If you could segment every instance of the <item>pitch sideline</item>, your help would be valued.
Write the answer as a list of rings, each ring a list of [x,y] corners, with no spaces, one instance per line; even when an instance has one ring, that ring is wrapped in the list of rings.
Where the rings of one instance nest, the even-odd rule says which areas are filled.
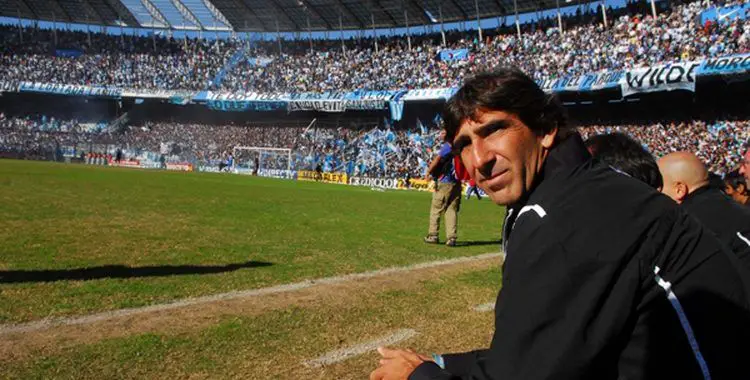
[[[61,326],[83,325],[112,319],[120,317],[164,311],[196,305],[236,299],[291,292],[321,285],[332,285],[397,273],[403,273],[418,270],[478,261],[499,257],[504,257],[503,253],[487,253],[474,256],[467,256],[450,259],[414,264],[402,267],[394,267],[372,271],[315,279],[263,288],[240,291],[236,291],[206,296],[188,298],[172,302],[147,306],[115,310],[76,317],[52,318],[17,324],[10,324],[0,325],[0,336],[8,334],[33,332]]]

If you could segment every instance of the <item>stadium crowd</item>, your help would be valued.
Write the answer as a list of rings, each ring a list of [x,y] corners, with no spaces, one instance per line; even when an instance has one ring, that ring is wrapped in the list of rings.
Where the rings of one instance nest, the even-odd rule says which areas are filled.
[[[75,120],[62,120],[42,115],[37,115],[20,118],[14,117],[8,117],[0,111],[0,154],[9,155],[26,158],[37,159],[59,158],[62,154],[65,147],[90,149],[91,143],[110,143],[114,141],[112,135],[105,131],[106,124],[100,123],[86,123]]]
[[[440,142],[436,131],[421,124],[413,130],[392,129],[387,127],[351,128],[313,128],[278,125],[221,125],[162,123],[145,123],[114,131],[102,123],[80,123],[74,120],[58,120],[44,116],[15,118],[0,114],[0,153],[24,152],[29,156],[45,156],[42,152],[108,150],[110,154],[119,147],[133,156],[148,154],[153,158],[164,154],[168,161],[187,161],[202,165],[216,166],[234,152],[234,147],[243,146],[291,149],[293,159],[290,163],[286,153],[265,152],[262,157],[246,153],[237,154],[236,165],[254,168],[256,157],[262,158],[261,167],[268,169],[297,169],[312,170],[320,166],[323,171],[330,172],[336,171],[381,178],[405,176],[422,177]],[[750,138],[750,121],[728,119],[709,122],[699,120],[645,123],[634,125],[591,125],[578,128],[584,139],[597,134],[623,132],[632,136],[658,158],[675,151],[693,151],[715,173],[724,174],[736,169],[742,161],[742,155]]]
[[[685,151],[692,152],[707,165],[711,172],[725,174],[737,168],[743,160],[742,156],[750,137],[750,120],[725,120],[710,122],[696,120],[684,122],[661,122],[647,125],[589,126],[578,128],[585,140],[592,135],[616,132],[624,132],[643,144],[646,149],[658,158],[676,151]]]
[[[314,49],[310,51],[306,41],[285,42],[282,55],[275,42],[249,42],[238,38],[212,41],[201,39],[176,40],[169,37],[116,36],[97,33],[53,31],[27,28],[20,33],[13,27],[0,27],[0,78],[7,80],[26,80],[55,83],[112,86],[142,89],[198,90],[212,88],[224,90],[268,92],[340,91],[358,89],[382,90],[457,86],[471,73],[502,65],[516,65],[537,79],[603,70],[611,70],[675,60],[686,60],[750,51],[750,27],[743,19],[701,25],[698,16],[708,6],[698,2],[679,4],[653,18],[643,1],[609,13],[613,18],[605,29],[595,8],[587,15],[566,18],[569,25],[562,34],[553,20],[543,20],[528,26],[519,40],[514,28],[486,32],[486,41],[479,41],[474,33],[450,33],[447,49],[468,49],[467,59],[439,60],[441,45],[439,35],[413,36],[410,51],[404,38],[380,39],[378,52],[374,49],[372,40],[351,40],[345,53],[336,41],[318,41]]]
[[[554,26],[528,31],[519,39],[515,33],[502,33],[480,42],[472,35],[460,35],[446,48],[453,49],[470,49],[466,60],[441,61],[437,57],[442,48],[436,39],[417,40],[410,51],[404,39],[392,41],[377,52],[371,47],[345,52],[335,48],[325,52],[311,51],[302,56],[281,55],[264,67],[242,62],[222,80],[221,87],[236,90],[272,91],[276,89],[319,92],[347,89],[377,89],[458,87],[468,75],[495,67],[509,65],[517,66],[537,79],[640,66],[675,60],[687,60],[750,51],[750,28],[742,20],[726,23],[701,25],[697,17],[705,8],[698,2],[675,6],[670,12],[660,14],[655,19],[647,13],[626,14],[620,17],[608,29],[599,23],[589,23],[571,28],[562,33]]]
[[[235,51],[238,45],[236,41],[195,39],[176,40],[169,38],[152,38],[129,36],[119,36],[97,33],[46,30],[27,27],[19,34],[17,28],[4,27],[0,29],[0,79],[8,81],[29,81],[49,83],[85,85],[149,90],[160,89],[201,89],[206,87]]]
[[[147,152],[156,152],[167,155],[171,161],[194,161],[199,165],[216,166],[231,154],[236,155],[234,165],[253,168],[257,157],[261,166],[266,169],[288,169],[312,170],[320,166],[324,172],[344,171],[348,173],[378,177],[392,177],[408,171],[412,176],[422,176],[435,144],[436,131],[395,131],[373,127],[369,129],[331,128],[312,128],[293,126],[263,125],[240,125],[218,126],[200,124],[148,123],[131,127],[116,138],[117,144],[134,153]],[[256,153],[233,151],[236,146],[292,149],[291,163],[286,153],[264,151],[262,157]]]

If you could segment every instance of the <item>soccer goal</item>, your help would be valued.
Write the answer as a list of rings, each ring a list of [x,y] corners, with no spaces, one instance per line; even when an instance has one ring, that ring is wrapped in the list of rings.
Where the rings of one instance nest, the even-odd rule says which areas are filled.
[[[292,170],[292,150],[287,148],[260,147],[248,146],[236,146],[233,150],[233,155],[235,159],[235,171],[249,171],[253,174],[272,176],[285,176],[282,171],[288,172]]]

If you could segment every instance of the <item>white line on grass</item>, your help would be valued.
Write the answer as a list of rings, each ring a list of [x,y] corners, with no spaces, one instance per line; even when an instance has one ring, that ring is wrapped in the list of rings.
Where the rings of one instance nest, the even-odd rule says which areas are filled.
[[[299,282],[257,289],[230,292],[213,295],[189,298],[163,304],[158,304],[149,306],[123,309],[87,315],[78,317],[62,318],[49,318],[26,323],[0,325],[0,335],[37,331],[59,326],[65,326],[87,324],[108,320],[114,318],[168,310],[200,304],[289,292],[308,288],[318,285],[329,285],[371,278],[390,274],[407,272],[417,270],[477,261],[503,256],[502,253],[487,253],[487,254],[421,263],[403,267],[395,267],[361,273],[357,273],[303,281]]]
[[[354,356],[360,355],[377,349],[378,347],[392,345],[410,338],[418,334],[414,329],[401,329],[391,334],[375,340],[336,350],[327,353],[321,357],[303,362],[303,364],[309,367],[319,367],[344,361]]]
[[[491,302],[489,303],[481,304],[474,307],[473,308],[474,311],[479,312],[486,312],[493,311],[495,308],[495,302]]]

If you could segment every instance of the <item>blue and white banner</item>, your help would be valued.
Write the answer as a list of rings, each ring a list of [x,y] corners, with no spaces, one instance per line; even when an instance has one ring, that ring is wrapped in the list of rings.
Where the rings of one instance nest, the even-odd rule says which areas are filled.
[[[259,111],[272,111],[285,110],[287,107],[287,103],[282,101],[245,101],[239,100],[235,101],[231,100],[208,100],[206,103],[207,107],[213,110],[217,110],[221,111],[230,112]]]
[[[301,111],[334,112],[343,112],[347,110],[386,110],[391,100],[401,95],[405,91],[363,91],[347,92],[276,94],[264,94],[252,92],[242,93],[218,93],[210,91],[203,91],[195,94],[192,99],[195,102],[204,103],[211,109],[227,111],[270,111],[286,109],[290,112]]]
[[[469,58],[469,49],[447,49],[440,51],[439,55],[440,61],[448,61],[465,60]]]
[[[746,2],[747,3],[736,5],[728,6],[720,8],[711,8],[701,13],[701,24],[704,25],[707,21],[718,22],[720,23],[739,19],[744,20],[750,16],[750,3]]]
[[[196,94],[193,100],[197,102],[206,101],[241,101],[264,102],[273,102],[286,101],[290,95],[281,93],[277,94],[267,94],[252,92],[224,92],[202,91]]]
[[[434,89],[420,89],[408,90],[402,99],[405,101],[434,100],[447,100],[457,92],[459,88],[436,88]]]
[[[750,71],[750,53],[745,54],[716,58],[707,58],[702,62],[698,71],[698,75],[714,75],[737,74]]]
[[[399,121],[403,119],[404,106],[405,104],[401,97],[404,95],[399,95],[393,99],[389,103],[389,107],[391,119],[395,121]]]
[[[167,90],[152,89],[152,90],[123,89],[120,95],[124,98],[158,99],[166,99],[171,100],[177,98],[190,100],[194,98],[197,92],[193,91]]]
[[[345,105],[346,110],[382,110],[388,108],[388,102],[403,91],[354,91],[356,92],[351,92],[344,95]]]
[[[338,92],[328,92],[326,93],[308,93],[290,94],[288,102],[289,106],[289,112],[304,111],[333,112],[342,112],[346,111],[344,97],[346,93]]]
[[[583,92],[594,91],[609,88],[617,88],[624,73],[621,71],[605,72],[581,75],[579,76],[569,76],[551,79],[541,79],[536,81],[539,86],[546,92]]]
[[[615,88],[619,87],[621,80],[625,73],[622,71],[614,71],[612,72],[603,72],[583,75],[583,79],[580,83],[579,91],[583,92],[588,91],[595,91],[603,89]]]
[[[275,59],[268,57],[248,57],[247,60],[248,65],[252,67],[264,67],[270,64]]]
[[[288,102],[289,106],[289,112],[304,111],[331,112],[343,112],[346,110],[344,101],[335,99],[309,99],[307,100],[291,100]]]
[[[285,100],[286,94],[262,94],[253,92],[241,93],[219,93],[208,91],[204,91],[196,94],[193,99],[196,102],[204,102],[210,109],[224,111],[272,111],[283,110],[287,108],[287,103]]]
[[[73,96],[90,96],[107,97],[120,98],[121,96],[122,90],[118,88],[94,87],[79,85],[71,85],[31,82],[21,82],[19,86],[19,92],[29,92],[46,93]]]
[[[620,81],[622,92],[622,96],[628,96],[633,94],[663,91],[684,90],[695,92],[695,74],[700,64],[699,62],[682,62],[678,63],[672,63],[643,68],[627,70],[624,77]]]
[[[223,80],[227,73],[233,70],[236,65],[240,62],[245,55],[245,49],[238,49],[230,58],[223,67],[219,70],[211,81],[211,88],[218,88]]]
[[[583,79],[583,76],[569,76],[552,79],[537,80],[537,84],[541,87],[543,91],[548,92],[575,92],[580,90],[580,85]]]
[[[3,92],[18,92],[19,87],[19,83],[14,81],[0,81],[0,93]]]

